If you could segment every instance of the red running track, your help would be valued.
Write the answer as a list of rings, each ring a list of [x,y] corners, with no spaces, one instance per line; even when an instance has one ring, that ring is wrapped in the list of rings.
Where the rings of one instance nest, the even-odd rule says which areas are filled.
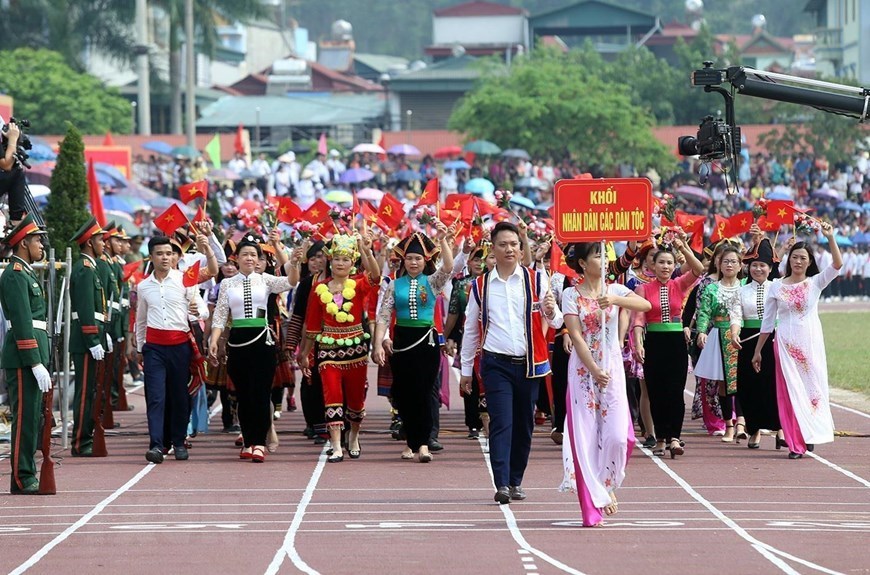
[[[619,492],[620,512],[600,528],[581,528],[577,498],[555,490],[562,478],[560,450],[539,427],[524,484],[530,498],[507,506],[496,506],[486,459],[479,442],[465,438],[461,410],[442,411],[442,452],[428,465],[400,460],[401,444],[389,438],[387,402],[371,393],[360,459],[327,465],[323,453],[298,433],[304,425],[300,412],[286,413],[277,423],[282,445],[261,465],[240,461],[231,436],[215,432],[195,438],[190,461],[148,465],[142,391],[132,395],[135,411],[115,415],[122,427],[108,439],[110,458],[73,460],[65,452],[56,472],[59,494],[53,497],[1,497],[0,545],[4,568],[16,573],[122,573],[126,575],[187,573],[456,574],[586,574],[667,573],[673,575],[724,572],[745,574],[792,573],[870,573],[870,462],[867,437],[849,436],[818,448],[814,457],[792,462],[765,437],[760,451],[723,443],[702,433],[697,422],[686,422],[686,455],[672,462],[636,448],[629,463],[626,482]],[[870,436],[870,415],[835,408],[836,429]],[[3,483],[8,484],[8,464],[3,461]]]

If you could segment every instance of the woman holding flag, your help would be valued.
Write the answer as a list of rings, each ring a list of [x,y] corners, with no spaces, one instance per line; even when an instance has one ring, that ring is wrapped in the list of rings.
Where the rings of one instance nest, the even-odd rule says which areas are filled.
[[[601,526],[603,515],[616,514],[618,506],[615,491],[624,479],[627,460],[633,445],[633,432],[625,382],[619,328],[620,308],[641,313],[648,312],[653,305],[620,284],[606,284],[602,272],[602,243],[573,243],[565,247],[566,263],[578,276],[576,286],[566,288],[562,294],[562,307],[565,325],[573,346],[568,365],[567,413],[563,446],[564,477],[560,490],[578,493],[584,526]]]

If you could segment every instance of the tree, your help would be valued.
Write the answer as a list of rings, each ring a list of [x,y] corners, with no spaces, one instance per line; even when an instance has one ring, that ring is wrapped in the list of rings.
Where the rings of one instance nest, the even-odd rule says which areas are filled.
[[[652,134],[653,119],[640,108],[632,104],[629,90],[625,86],[604,81],[591,70],[576,64],[576,54],[564,54],[556,50],[539,47],[529,56],[515,60],[509,69],[499,65],[489,64],[477,86],[460,101],[447,124],[450,129],[462,132],[470,139],[488,139],[505,148],[523,148],[533,156],[560,158],[570,156],[586,166],[599,166],[606,171],[611,172],[620,164],[632,164],[641,172],[652,166],[664,175],[674,171],[674,157]]]
[[[77,72],[68,66],[60,54],[46,50],[20,48],[10,52],[0,52],[0,92],[9,93],[15,100],[16,116],[30,120],[36,133],[64,133],[68,120],[86,133],[129,133],[132,128],[132,118],[129,104],[116,89],[104,86],[97,78]]]
[[[78,249],[74,242],[70,241],[77,230],[89,218],[88,201],[89,194],[84,159],[84,144],[80,133],[72,123],[68,123],[65,138],[61,143],[55,169],[52,174],[50,185],[51,191],[45,213],[45,217],[51,245],[61,257],[67,247],[72,247],[75,257]]]

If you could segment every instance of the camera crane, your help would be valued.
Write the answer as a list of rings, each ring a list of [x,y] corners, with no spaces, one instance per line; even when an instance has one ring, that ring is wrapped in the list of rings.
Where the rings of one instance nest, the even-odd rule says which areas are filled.
[[[736,169],[741,147],[741,134],[735,118],[734,101],[737,94],[814,107],[822,111],[857,118],[863,124],[870,116],[870,89],[763,71],[741,66],[735,66],[723,69],[714,69],[712,61],[704,61],[704,68],[693,71],[691,79],[693,87],[703,86],[705,92],[716,92],[724,97],[726,115],[725,120],[711,116],[705,117],[700,124],[697,136],[681,136],[678,141],[679,152],[683,155],[698,155],[702,162],[725,159],[733,166],[733,188],[728,191],[733,194],[737,192]],[[702,172],[709,169],[702,166]],[[728,84],[730,89],[722,86]]]

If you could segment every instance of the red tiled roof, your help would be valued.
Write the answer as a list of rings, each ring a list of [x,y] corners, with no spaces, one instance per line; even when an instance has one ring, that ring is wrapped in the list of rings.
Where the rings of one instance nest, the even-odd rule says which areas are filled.
[[[468,17],[489,16],[522,15],[526,13],[524,9],[484,1],[473,1],[432,11],[436,17]]]

